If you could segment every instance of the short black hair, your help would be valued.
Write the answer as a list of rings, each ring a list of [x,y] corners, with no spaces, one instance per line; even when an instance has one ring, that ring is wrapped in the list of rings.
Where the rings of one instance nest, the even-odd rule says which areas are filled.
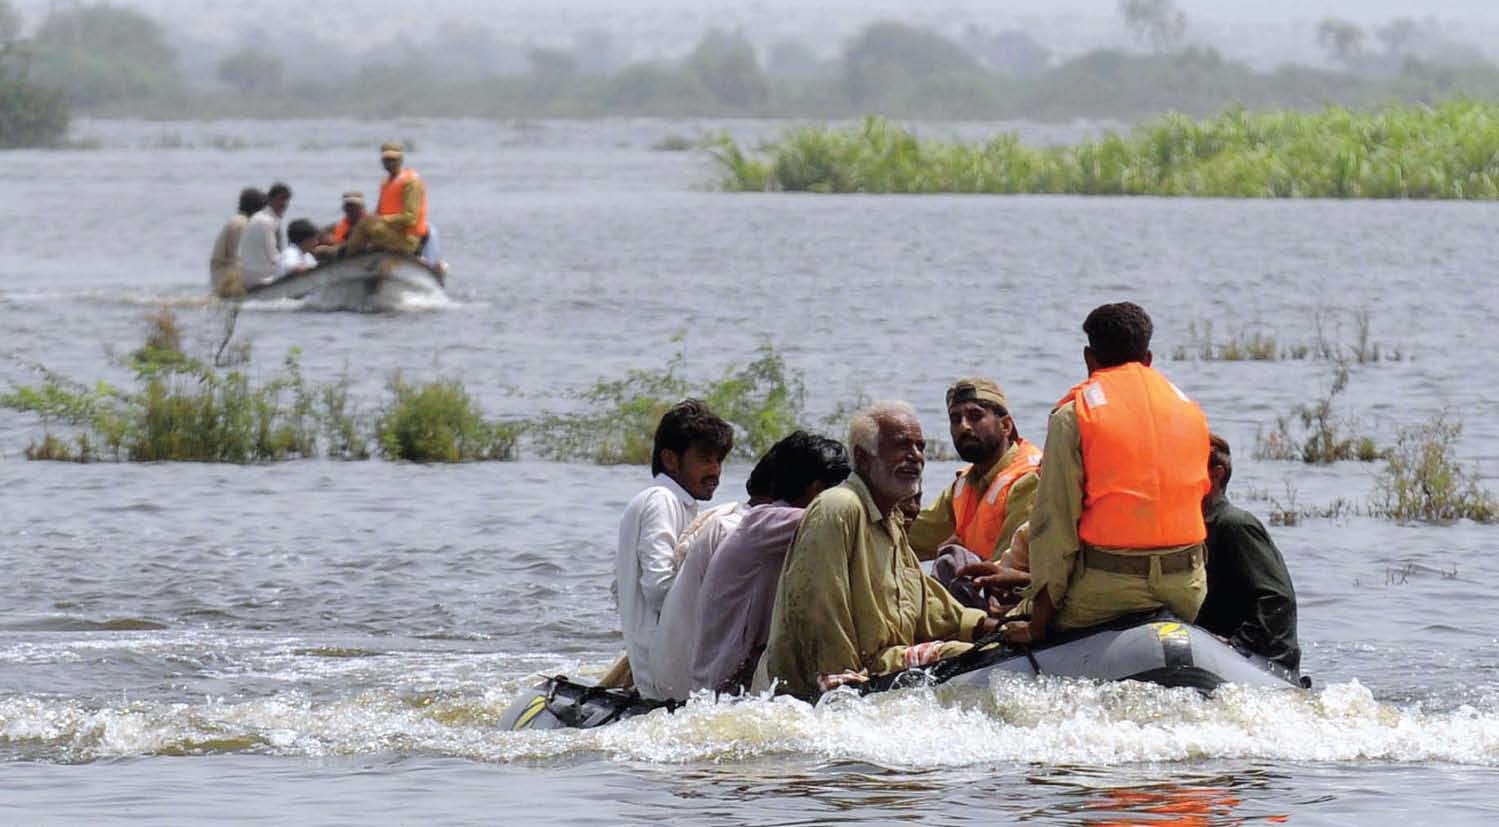
[[[778,500],[793,501],[803,496],[809,486],[815,482],[822,482],[826,488],[838,485],[848,478],[852,469],[847,449],[840,441],[802,431],[796,431],[781,442],[773,495]]]
[[[247,216],[252,215],[265,207],[267,200],[267,195],[255,187],[248,187],[241,190],[238,205],[238,212]]]
[[[295,245],[308,238],[315,237],[318,233],[316,226],[311,220],[304,218],[299,218],[290,223],[287,230],[287,237],[289,242]]]
[[[271,185],[266,194],[268,200],[283,196],[289,198],[292,194],[291,189],[285,184],[281,182],[276,182]]]
[[[1131,301],[1101,305],[1090,312],[1083,324],[1083,330],[1087,335],[1090,347],[1100,367],[1113,367],[1127,363],[1144,361],[1149,351],[1153,327],[1151,319],[1143,308]]]
[[[753,468],[746,482],[746,493],[751,498],[773,498],[775,494],[775,480],[777,475],[783,448],[791,437],[787,437],[773,445],[760,459]],[[797,431],[793,436],[801,432]]]
[[[1223,484],[1225,489],[1232,475],[1232,460],[1230,446],[1226,439],[1214,432],[1209,438],[1210,444],[1210,450],[1208,458],[1208,466],[1210,470],[1214,465],[1221,466],[1224,470]]]
[[[661,459],[662,452],[669,449],[681,455],[694,446],[717,453],[720,459],[727,456],[733,446],[733,430],[729,424],[710,410],[704,401],[688,398],[674,405],[663,415],[655,432],[652,456],[652,474],[657,475],[663,473],[665,469]]]

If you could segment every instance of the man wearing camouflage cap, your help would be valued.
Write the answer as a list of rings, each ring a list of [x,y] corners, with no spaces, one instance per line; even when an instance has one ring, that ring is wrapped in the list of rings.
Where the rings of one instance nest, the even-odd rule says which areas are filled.
[[[946,396],[952,442],[960,457],[969,463],[932,505],[922,511],[909,531],[911,547],[923,559],[939,558],[933,575],[966,604],[985,609],[988,601],[979,588],[956,574],[971,564],[997,560],[1009,546],[1017,528],[1028,519],[1037,486],[1042,451],[1019,436],[1004,393],[996,381],[985,378],[963,378],[951,385]],[[997,568],[984,573],[998,574]]]
[[[372,249],[412,254],[417,252],[428,233],[426,188],[423,181],[415,171],[404,166],[404,149],[400,143],[390,142],[381,146],[381,163],[389,175],[382,183],[374,217],[361,220],[349,235],[345,251],[349,256]]]

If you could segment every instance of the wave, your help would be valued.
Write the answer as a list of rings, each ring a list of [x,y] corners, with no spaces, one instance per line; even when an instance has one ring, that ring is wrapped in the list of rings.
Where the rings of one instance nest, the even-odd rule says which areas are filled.
[[[124,702],[101,706],[77,699],[17,695],[0,701],[0,747],[53,761],[79,762],[127,756],[244,752],[311,757],[417,753],[500,763],[550,761],[597,754],[624,761],[669,764],[740,762],[772,756],[800,756],[827,762],[861,762],[892,769],[923,770],[1011,763],[1094,766],[1215,759],[1256,759],[1299,762],[1432,762],[1499,767],[1499,708],[1464,707],[1443,711],[1381,703],[1357,681],[1329,686],[1316,693],[1225,687],[1212,697],[1139,683],[1098,684],[1061,679],[1007,677],[982,690],[946,687],[864,698],[835,694],[814,706],[789,698],[712,699],[700,696],[675,714],[658,713],[596,730],[510,733],[496,728],[518,685],[467,692],[435,690],[406,694],[380,689],[326,701],[296,691],[236,702],[210,698],[200,703]]]

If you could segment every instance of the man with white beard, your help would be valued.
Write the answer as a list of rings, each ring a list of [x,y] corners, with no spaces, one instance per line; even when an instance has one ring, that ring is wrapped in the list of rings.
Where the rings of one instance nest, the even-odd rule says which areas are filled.
[[[882,402],[859,411],[850,423],[849,446],[856,473],[843,483],[820,494],[805,512],[782,569],[760,679],[778,681],[776,690],[811,699],[833,687],[866,680],[870,675],[894,672],[959,654],[971,647],[969,641],[993,632],[998,624],[983,611],[962,606],[939,583],[924,575],[907,539],[896,504],[919,491],[924,463],[925,439],[914,408],[904,402]]]

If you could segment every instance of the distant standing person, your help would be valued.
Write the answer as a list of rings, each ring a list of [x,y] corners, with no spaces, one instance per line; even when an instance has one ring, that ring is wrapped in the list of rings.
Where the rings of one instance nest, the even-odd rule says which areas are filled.
[[[1283,557],[1261,522],[1252,514],[1231,504],[1226,496],[1226,487],[1233,471],[1229,443],[1215,433],[1210,438],[1208,473],[1212,487],[1202,506],[1206,526],[1207,568],[1207,594],[1196,619],[1197,624],[1220,636],[1239,649],[1256,653],[1293,671],[1298,670],[1301,655],[1297,638],[1297,611],[1295,591]]]
[[[425,184],[417,173],[404,165],[404,150],[400,143],[390,142],[381,146],[381,162],[388,175],[381,185],[375,216],[371,219],[361,220],[351,233],[346,245],[346,254],[351,255],[373,249],[415,255],[428,234],[427,217],[427,196]]]
[[[215,241],[210,261],[211,284],[215,295],[222,297],[232,297],[243,293],[240,271],[239,246],[242,236],[251,216],[264,207],[267,199],[265,193],[254,187],[244,189],[240,192],[237,213],[226,222]]]
[[[240,240],[239,251],[240,269],[243,286],[248,289],[274,280],[279,273],[281,248],[280,223],[289,205],[292,194],[287,184],[277,182],[268,189],[266,206],[251,216]]]

